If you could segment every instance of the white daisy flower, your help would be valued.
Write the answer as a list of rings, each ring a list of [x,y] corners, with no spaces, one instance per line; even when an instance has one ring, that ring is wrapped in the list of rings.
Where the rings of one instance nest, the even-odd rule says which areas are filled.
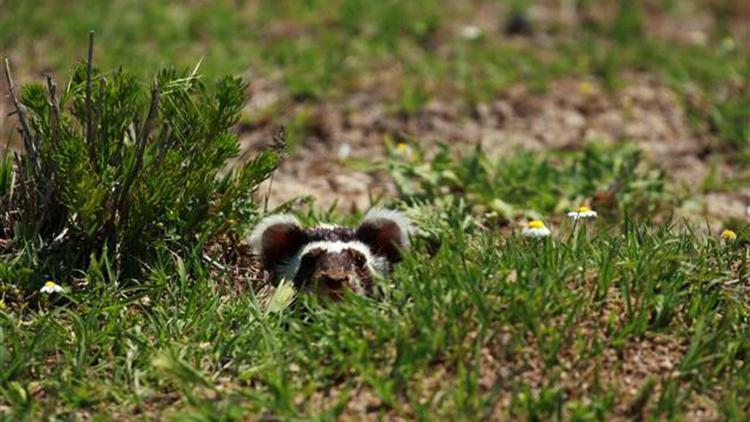
[[[411,146],[406,143],[401,142],[396,144],[392,151],[398,156],[404,159],[409,160],[413,159],[413,151]]]
[[[410,146],[408,144],[401,142],[403,143],[398,143],[395,147],[395,151],[399,154],[404,155],[408,154],[412,151],[411,150]]]
[[[352,147],[350,143],[346,142],[343,142],[339,147],[337,153],[339,160],[343,161],[347,159],[351,156],[352,151]]]
[[[736,240],[737,236],[736,232],[732,230],[726,229],[721,233],[720,237],[725,240],[730,241]]]
[[[574,220],[582,219],[597,218],[597,212],[593,210],[586,206],[581,206],[576,210],[570,212],[566,215]]]
[[[546,227],[542,221],[538,220],[531,220],[522,231],[522,235],[526,237],[543,238],[549,236],[551,233],[550,229]]]
[[[461,37],[468,40],[473,40],[477,39],[482,36],[483,32],[482,29],[475,25],[465,25],[461,30]]]
[[[735,40],[730,37],[726,37],[721,40],[721,44],[720,44],[722,48],[729,51],[733,51],[736,48],[737,44]]]
[[[40,292],[50,294],[55,293],[59,293],[63,291],[63,288],[59,285],[53,281],[47,281],[44,285],[40,290]]]

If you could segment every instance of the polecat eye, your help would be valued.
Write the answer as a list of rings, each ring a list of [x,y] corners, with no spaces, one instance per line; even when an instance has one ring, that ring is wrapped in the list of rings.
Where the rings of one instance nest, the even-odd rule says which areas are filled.
[[[356,266],[361,268],[365,266],[367,262],[366,257],[363,255],[359,253],[355,253],[354,257],[354,261]]]
[[[304,255],[301,259],[300,266],[303,267],[310,267],[314,266],[316,262],[320,255],[320,251],[316,250],[314,250]]]

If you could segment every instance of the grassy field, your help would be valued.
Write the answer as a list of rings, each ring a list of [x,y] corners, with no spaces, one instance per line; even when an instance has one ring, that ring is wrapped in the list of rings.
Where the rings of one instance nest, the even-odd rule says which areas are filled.
[[[750,258],[750,169],[749,12],[742,1],[553,2],[337,1],[148,2],[143,0],[58,2],[0,1],[0,52],[9,59],[30,127],[24,156],[4,154],[0,166],[0,417],[6,420],[110,419],[279,420],[599,420],[622,419],[746,420],[750,411]],[[244,237],[262,216],[279,209],[293,212],[304,222],[356,223],[363,212],[332,187],[316,191],[305,184],[322,156],[327,177],[366,174],[390,187],[381,196],[360,190],[369,203],[402,209],[419,228],[404,261],[371,298],[348,295],[342,302],[324,302],[285,286],[269,290]],[[532,149],[472,138],[471,125],[508,129],[541,141]],[[0,117],[2,142],[21,146],[17,115]],[[320,197],[268,206],[266,194],[274,189]],[[529,221],[539,219],[552,231],[548,238],[534,239],[521,235]],[[82,65],[90,29],[96,34],[92,77]],[[598,211],[597,219],[574,221],[565,214],[585,204]],[[561,126],[544,126],[545,110],[566,110]],[[282,123],[288,130],[271,142],[271,128]],[[39,291],[50,280],[63,288],[59,293]],[[224,168],[240,154],[246,155],[231,172]],[[52,91],[43,77],[49,72],[58,82]],[[273,145],[263,148],[249,141],[258,137]],[[274,172],[274,186],[262,184]],[[0,110],[15,110],[9,100]]]
[[[707,4],[669,1],[615,6],[606,2],[582,1],[576,16],[562,21],[553,5],[516,0],[503,8],[490,2],[468,2],[460,6],[438,0],[392,1],[381,4],[357,0],[289,2],[147,2],[130,0],[107,3],[86,0],[71,5],[59,2],[9,2],[0,21],[0,47],[10,56],[18,73],[31,78],[51,72],[64,81],[72,61],[85,57],[87,31],[94,30],[98,36],[97,61],[104,70],[124,66],[146,76],[165,66],[193,68],[198,62],[207,78],[217,78],[227,73],[282,80],[287,101],[331,100],[370,85],[391,94],[391,100],[399,110],[414,114],[432,98],[458,94],[468,105],[496,97],[503,90],[519,82],[542,91],[554,80],[566,77],[593,77],[610,90],[623,86],[622,74],[635,71],[655,74],[680,95],[696,127],[716,133],[722,144],[729,144],[745,154],[749,140],[745,119],[748,106],[747,78],[748,42],[742,2],[722,1]],[[688,32],[679,26],[680,20],[700,22],[711,21],[699,31]],[[534,7],[546,6],[544,18],[532,22]],[[534,30],[547,36],[540,39],[522,36]],[[471,36],[463,31],[472,26],[479,32]],[[662,20],[650,19],[646,10],[654,12]],[[699,41],[683,42],[691,33]]]

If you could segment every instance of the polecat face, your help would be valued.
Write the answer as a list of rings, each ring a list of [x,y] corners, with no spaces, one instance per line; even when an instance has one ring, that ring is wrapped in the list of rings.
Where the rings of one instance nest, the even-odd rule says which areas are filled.
[[[277,280],[284,279],[291,280],[297,288],[311,290],[323,297],[340,298],[347,288],[358,294],[367,295],[372,294],[373,274],[387,275],[393,265],[401,260],[400,250],[408,248],[411,227],[408,219],[399,212],[385,209],[373,209],[366,214],[361,224],[356,228],[352,228],[326,224],[304,229],[295,217],[285,214],[266,217],[254,229],[250,237],[250,244],[259,255],[264,266]]]

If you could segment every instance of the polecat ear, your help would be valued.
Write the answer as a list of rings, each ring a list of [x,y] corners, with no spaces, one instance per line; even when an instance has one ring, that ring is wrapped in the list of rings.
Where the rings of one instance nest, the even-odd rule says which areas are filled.
[[[272,270],[278,265],[294,256],[307,241],[307,237],[299,222],[294,216],[286,214],[278,214],[269,216],[260,221],[256,226],[250,236],[249,241],[252,248],[260,255],[262,262],[267,270]]]
[[[386,257],[390,263],[400,262],[402,258],[399,250],[409,248],[409,236],[411,232],[411,224],[408,218],[398,211],[379,208],[375,208],[367,212],[356,233],[358,240],[369,246],[373,254]]]

